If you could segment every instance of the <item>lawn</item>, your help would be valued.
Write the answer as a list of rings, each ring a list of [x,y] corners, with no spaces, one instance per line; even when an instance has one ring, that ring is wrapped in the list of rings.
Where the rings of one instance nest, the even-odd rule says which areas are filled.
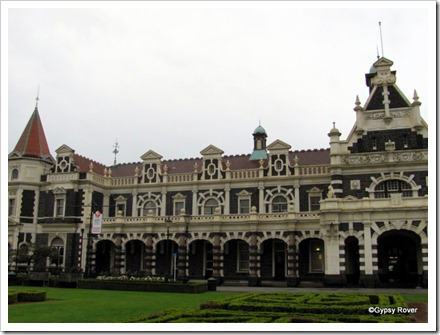
[[[103,323],[123,321],[143,316],[171,308],[179,308],[198,309],[201,303],[213,300],[218,300],[237,295],[237,293],[215,292],[208,292],[197,294],[173,293],[145,292],[117,291],[80,289],[67,289],[47,287],[27,287],[18,286],[10,287],[8,291],[47,291],[47,301],[8,305],[9,323]]]
[[[208,292],[197,294],[149,292],[119,291],[80,289],[67,289],[48,287],[27,287],[15,286],[9,288],[9,291],[39,291],[43,290],[47,292],[47,301],[41,302],[12,304],[8,307],[10,323],[99,323],[122,322],[145,322],[147,316],[155,313],[173,309],[197,314],[181,322],[201,322],[194,318],[198,315],[205,319],[209,318],[208,314],[224,314],[224,321],[216,320],[216,322],[232,322],[228,318],[235,318],[239,311],[225,314],[225,311],[207,310],[198,312],[201,304],[210,301],[218,301],[233,297],[237,298],[246,296],[246,294],[221,292]],[[401,294],[406,303],[415,302],[427,302],[427,294]],[[255,322],[272,322],[265,320],[265,315],[255,314],[252,320],[260,320]],[[352,299],[356,299],[357,294],[349,295]],[[278,299],[283,299],[283,295],[273,296]],[[258,304],[253,302],[248,306],[254,306]],[[246,318],[250,317],[248,308]]]

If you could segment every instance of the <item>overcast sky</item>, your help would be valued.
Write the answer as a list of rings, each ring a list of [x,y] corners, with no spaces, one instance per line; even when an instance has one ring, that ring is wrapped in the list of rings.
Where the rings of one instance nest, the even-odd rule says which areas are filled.
[[[93,8],[63,8],[66,3],[48,2],[49,6],[60,8],[39,8],[35,3],[20,4],[13,1],[2,18],[2,35],[2,68],[7,60],[7,86],[2,86],[2,125],[7,107],[8,153],[12,151],[33,111],[39,85],[39,110],[51,153],[65,143],[79,154],[108,165],[113,163],[113,145],[117,139],[120,146],[117,163],[140,161],[140,156],[151,149],[168,159],[200,157],[200,151],[212,144],[225,151],[225,155],[251,154],[253,146],[252,131],[261,123],[268,133],[268,144],[279,139],[291,145],[293,150],[329,148],[327,134],[335,121],[345,140],[355,121],[354,103],[357,94],[363,104],[369,96],[364,77],[377,58],[377,49],[382,56],[379,25],[381,21],[383,41],[383,55],[394,62],[392,69],[397,71],[397,84],[411,102],[415,88],[420,96],[422,117],[429,123],[429,99],[435,113],[435,2],[371,2],[363,3],[343,2],[342,9],[337,2],[310,2],[307,9],[297,2],[272,3],[263,1],[238,3],[228,2],[203,2],[195,4],[162,2],[158,3],[138,2],[134,4],[137,8],[122,8],[120,3],[96,3]],[[74,6],[92,6],[86,2],[76,2]]]

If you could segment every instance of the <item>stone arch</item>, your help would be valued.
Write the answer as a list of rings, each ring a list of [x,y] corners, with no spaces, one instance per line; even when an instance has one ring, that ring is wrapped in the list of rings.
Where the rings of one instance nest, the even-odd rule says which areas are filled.
[[[369,194],[369,198],[374,198],[375,192],[376,187],[381,183],[390,180],[398,180],[403,181],[410,185],[411,186],[412,194],[413,198],[418,196],[418,190],[422,189],[421,188],[421,185],[417,185],[414,180],[415,175],[413,174],[408,177],[408,176],[404,175],[403,171],[399,173],[396,173],[392,172],[387,174],[383,173],[382,172],[380,178],[371,177],[372,181],[370,185],[366,190]]]

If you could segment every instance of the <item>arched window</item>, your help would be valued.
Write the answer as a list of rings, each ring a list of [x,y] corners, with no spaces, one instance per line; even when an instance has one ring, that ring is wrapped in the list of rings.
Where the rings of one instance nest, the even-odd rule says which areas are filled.
[[[275,213],[283,212],[287,212],[287,201],[285,197],[280,195],[278,196],[276,196],[272,201],[272,212]]]
[[[58,267],[63,265],[64,259],[64,244],[62,239],[58,237],[53,240],[51,244],[51,248],[56,251],[52,257],[51,261],[51,265],[54,266]]]
[[[393,194],[401,193],[403,197],[411,197],[413,193],[412,190],[411,185],[404,181],[396,179],[392,179],[381,182],[375,188],[375,198],[389,198]]]
[[[217,207],[219,207],[217,200],[213,199],[209,199],[205,202],[204,207],[204,213],[202,214],[209,215],[214,214]]]
[[[18,179],[19,174],[18,169],[13,169],[11,173],[11,180],[15,180]]]
[[[148,213],[150,209],[151,210],[153,211],[153,215],[157,215],[157,210],[155,202],[150,200],[146,202],[143,208],[143,214],[145,217]]]

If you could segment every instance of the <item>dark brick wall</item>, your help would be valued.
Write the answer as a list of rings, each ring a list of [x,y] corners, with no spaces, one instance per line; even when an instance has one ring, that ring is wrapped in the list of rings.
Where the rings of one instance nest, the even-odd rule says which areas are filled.
[[[237,194],[244,190],[250,193],[251,193],[250,200],[251,202],[250,207],[255,206],[259,209],[259,192],[258,188],[242,188],[238,189],[231,189],[230,192],[230,213],[233,214],[237,214],[238,212],[238,198],[239,198]],[[248,209],[251,210],[251,208]]]
[[[236,279],[243,279],[248,277],[250,275],[247,273],[238,273],[237,270],[237,255],[238,249],[237,240],[233,240],[228,242],[229,246],[229,252],[228,254],[224,253],[224,259],[223,263],[224,267],[224,274],[225,278]]]
[[[388,86],[390,104],[390,108],[409,107],[409,105],[408,104],[398,92],[394,86]],[[373,110],[384,109],[383,99],[384,100],[382,93],[383,93],[383,88],[382,86],[378,86],[376,91],[369,104],[367,107],[367,110]]]
[[[115,194],[111,194],[109,198],[109,216],[113,218],[116,214],[116,203],[115,199],[119,197],[120,196],[122,196],[127,199],[125,208],[125,212],[122,214],[125,216],[132,216],[133,201],[133,197],[132,194],[124,194],[119,193]]]
[[[193,202],[192,195],[192,191],[176,191],[172,192],[168,192],[166,196],[166,215],[169,216],[173,216],[174,214],[174,201],[173,197],[177,195],[179,193],[185,196],[185,206],[186,214],[188,214],[192,215],[192,206]]]
[[[97,211],[98,210],[102,212],[103,210],[104,196],[101,192],[93,191],[92,194],[92,209],[93,211]]]
[[[395,150],[403,150],[428,149],[428,139],[408,128],[409,129],[398,129],[378,131],[371,131],[364,135],[351,147],[348,148],[351,153],[359,153],[370,152],[385,151],[385,143],[390,140],[395,143]],[[374,141],[376,146],[376,150],[373,150]],[[403,146],[407,143],[407,147]]]
[[[313,185],[302,185],[300,188],[300,200],[299,198],[300,204],[300,212],[309,211],[309,194],[310,193],[306,192],[314,187],[317,187],[318,189],[323,190],[322,197],[324,200],[327,196],[327,192],[329,184],[317,184]],[[298,199],[295,200],[298,201]]]
[[[48,235],[47,233],[43,233],[41,234],[37,234],[35,240],[35,244],[39,245],[43,245],[47,246],[48,244]],[[38,262],[34,262],[34,271],[45,271],[46,269],[46,259],[43,259]]]
[[[23,190],[22,195],[22,204],[20,214],[21,217],[33,217],[34,213],[35,199],[35,191],[31,190]],[[23,218],[20,222],[27,223],[32,223],[34,219],[30,218]]]

